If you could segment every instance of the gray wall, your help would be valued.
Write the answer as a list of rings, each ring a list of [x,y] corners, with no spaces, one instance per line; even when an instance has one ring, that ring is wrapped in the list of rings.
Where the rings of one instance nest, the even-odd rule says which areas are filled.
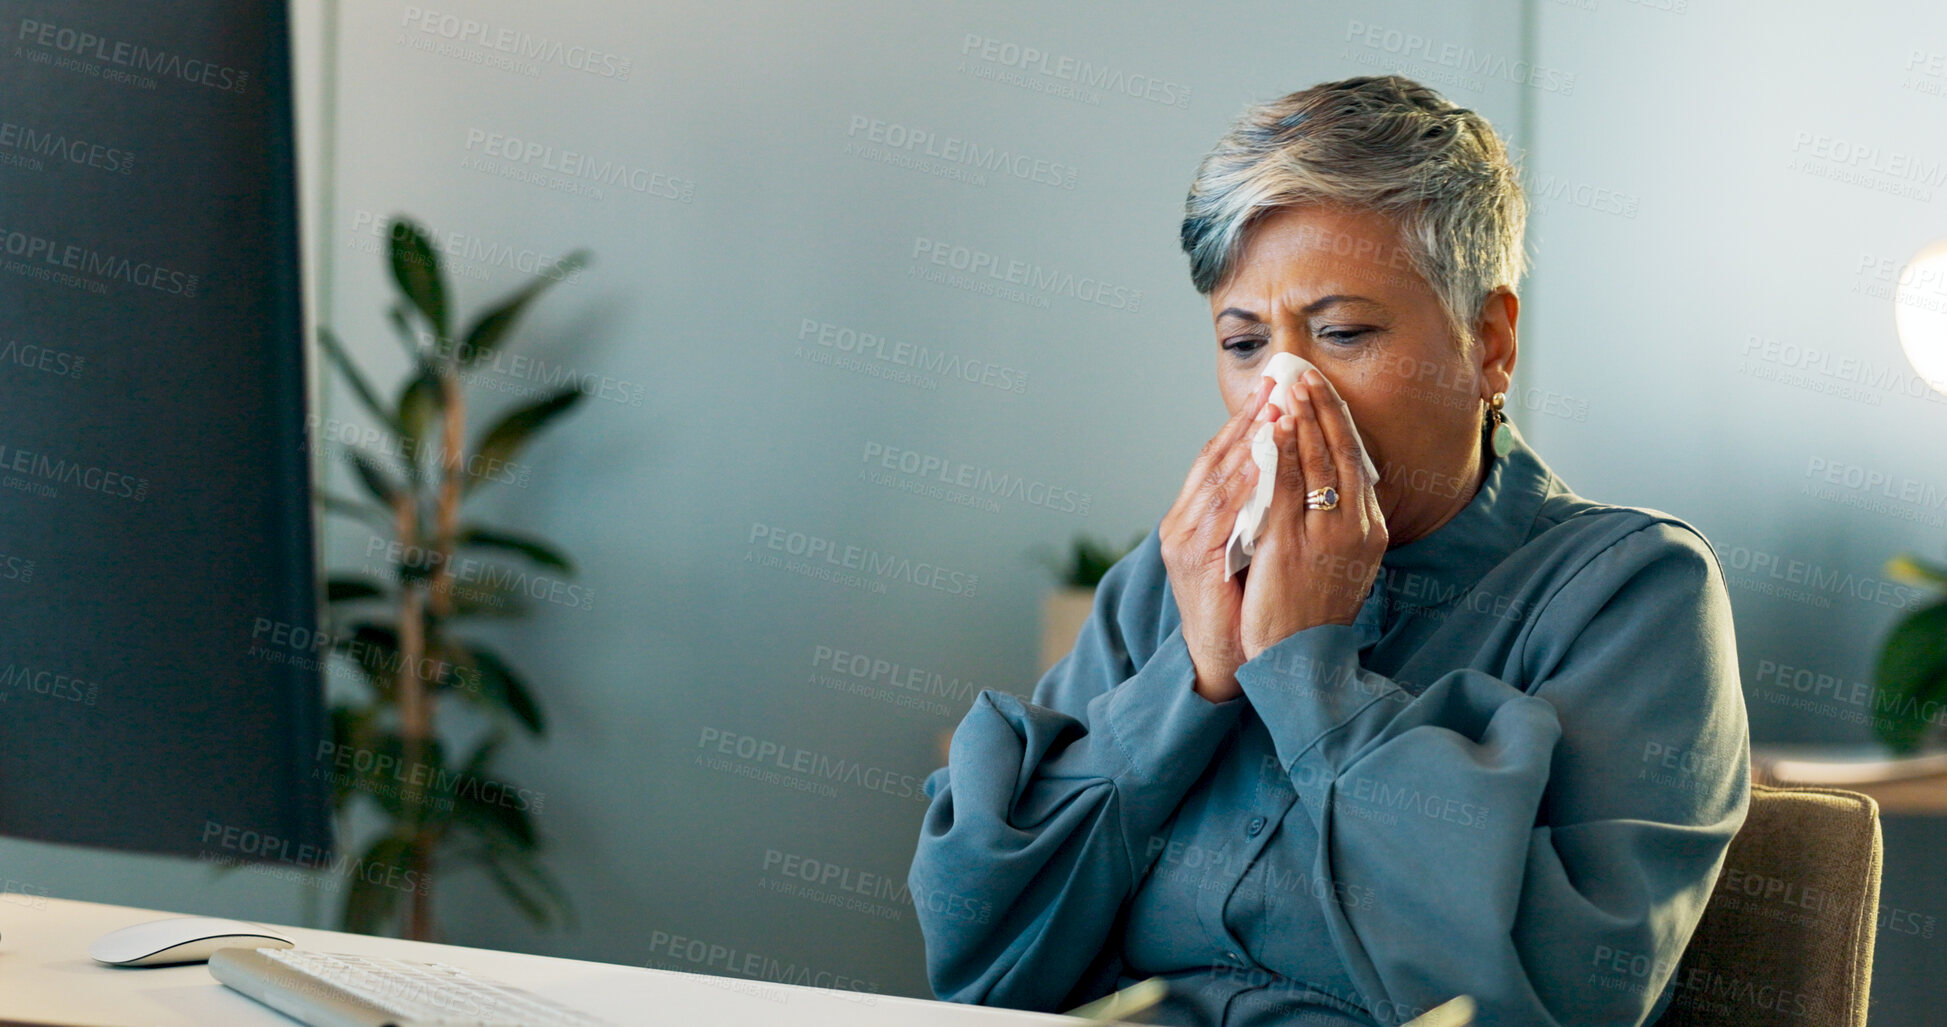
[[[495,512],[563,543],[580,561],[592,608],[546,608],[513,644],[556,716],[555,742],[518,753],[513,772],[548,795],[542,820],[586,922],[577,936],[532,935],[499,901],[471,901],[472,882],[455,881],[441,905],[455,937],[578,956],[706,969],[656,946],[659,931],[854,976],[887,991],[924,992],[918,935],[909,906],[874,891],[868,873],[901,890],[924,805],[919,786],[975,688],[1030,689],[1035,678],[1038,606],[1050,583],[1026,552],[1086,530],[1123,540],[1160,519],[1198,448],[1222,419],[1208,316],[1174,241],[1193,165],[1245,103],[1357,70],[1384,52],[1343,42],[1352,21],[1419,26],[1462,44],[1517,56],[1514,4],[1426,24],[1397,7],[1249,5],[1218,19],[1097,4],[764,6],[612,4],[537,16],[518,3],[468,9],[482,24],[599,47],[630,63],[627,81],[539,62],[534,75],[469,63],[487,51],[460,41],[450,57],[401,43],[452,42],[403,22],[398,7],[342,10],[331,320],[372,362],[398,362],[381,315],[390,289],[364,228],[396,209],[487,243],[551,253],[588,245],[597,264],[547,297],[518,350],[616,383],[531,453],[532,484],[493,496]],[[693,183],[679,199],[612,186],[586,197],[468,166],[490,148],[510,175],[568,162],[564,150]],[[734,735],[865,767],[828,795],[736,773],[766,766],[699,743]],[[858,586],[795,572],[793,532],[914,566]],[[869,461],[895,450],[1043,485],[978,506],[975,495]],[[1083,86],[1073,97],[1043,91],[1075,84],[1003,63],[1027,47],[1145,81],[1146,97]],[[894,146],[912,132],[1026,156],[1026,177],[960,166]],[[856,909],[785,892],[774,852],[844,867],[866,892],[823,889]],[[864,655],[941,679],[937,695],[847,676],[823,651]],[[1031,265],[1073,287],[994,294],[974,254]],[[1500,123],[1518,123],[1517,87],[1505,81],[1468,96]],[[461,281],[462,302],[477,304],[522,280],[501,267]],[[495,405],[532,384],[512,368],[478,383]],[[364,536],[335,535],[336,564],[361,560]],[[972,381],[905,362],[961,361]],[[886,341],[866,356],[844,350],[867,334]]]
[[[1864,510],[1853,491],[1818,492],[1808,467],[1855,465],[1947,489],[1938,440],[1947,405],[1791,363],[1808,346],[1906,374],[1886,300],[1862,293],[1864,260],[1900,262],[1943,231],[1944,182],[1918,200],[1835,179],[1801,132],[1942,160],[1943,79],[1906,70],[1913,41],[1944,36],[1917,2],[1884,16],[1854,9],[1784,25],[1710,4],[1529,1],[1428,9],[1401,3],[1174,5],[879,4],[842,10],[707,4],[468,5],[464,18],[628,60],[626,81],[542,60],[498,68],[493,48],[420,30],[398,5],[307,7],[312,60],[336,47],[335,108],[309,96],[320,316],[388,375],[403,366],[381,315],[389,294],[371,225],[404,210],[477,253],[596,251],[596,265],[546,298],[515,348],[604,389],[528,457],[529,482],[490,497],[500,519],[557,540],[579,560],[589,608],[552,605],[505,637],[555,717],[551,741],[513,751],[508,771],[547,796],[540,822],[584,920],[578,934],[534,933],[476,879],[441,880],[440,915],[456,942],[704,970],[653,946],[661,931],[852,976],[892,993],[925,990],[911,910],[867,896],[863,910],[786,892],[766,854],[790,854],[902,883],[923,803],[854,784],[824,796],[697,762],[709,731],[858,763],[915,790],[972,688],[1030,689],[1045,576],[1025,554],[1083,531],[1123,539],[1160,519],[1198,447],[1221,420],[1208,318],[1174,242],[1183,194],[1196,161],[1242,105],[1333,77],[1399,69],[1480,110],[1525,148],[1536,200],[1514,415],[1550,463],[1586,496],[1670,510],[1701,527],[1730,568],[1754,730],[1761,740],[1862,740],[1841,703],[1789,710],[1757,670],[1783,664],[1864,681],[1876,640],[1898,610],[1838,593],[1795,602],[1764,593],[1763,557],[1878,579],[1884,558],[1908,548],[1939,554],[1940,508]],[[293,920],[319,892],[243,873],[212,885],[200,869],[6,845],[55,893]],[[915,477],[861,478],[874,445],[1045,483],[1054,505],[1001,499],[994,510],[908,490]],[[892,577],[865,589],[768,565],[763,532],[795,533],[944,569],[943,590]],[[889,163],[870,137],[875,120],[1061,165],[1062,183],[946,177],[944,160]],[[1107,284],[1106,304],[1033,288],[1005,296],[930,280],[932,245]],[[981,58],[987,39],[1159,82],[1155,99],[1090,89]],[[1927,918],[1942,906],[1923,866],[1933,824],[1889,827],[1888,903]],[[1879,1023],[1922,1005],[1931,940],[1882,934]],[[645,192],[609,184],[590,197],[522,180],[568,151],[637,171]],[[946,699],[851,681],[813,662],[822,650],[852,652],[942,678]],[[458,298],[469,310],[527,280],[519,268],[462,261]],[[989,384],[909,371],[901,344],[997,368]],[[493,408],[537,388],[534,368],[507,367],[479,379],[475,394]],[[883,352],[841,367],[824,328],[886,339]],[[483,171],[476,163],[494,133],[551,149]],[[328,564],[362,566],[368,538],[340,524],[326,537]],[[1529,55],[1537,85],[1441,63],[1443,53],[1501,68]],[[654,174],[694,184],[686,199],[660,197]],[[346,395],[327,391],[331,416],[356,419]]]
[[[1947,235],[1947,14],[1939,4],[1789,5],[1791,14],[1711,2],[1601,0],[1596,7],[1536,2],[1536,46],[1545,59],[1578,74],[1573,96],[1533,93],[1531,183],[1539,209],[1528,232],[1537,257],[1522,334],[1529,380],[1587,419],[1529,416],[1537,447],[1565,479],[1589,497],[1656,507],[1689,519],[1711,540],[1728,572],[1753,739],[1781,743],[1869,741],[1870,698],[1860,702],[1882,636],[1915,596],[1883,572],[1886,559],[1906,551],[1942,558],[1947,496],[1947,395],[1925,389],[1900,348],[1888,289],[1916,252]],[[1936,856],[1947,835],[1939,818],[1893,818],[1885,827],[1887,863],[1874,985],[1874,1024],[1936,1022],[1943,989],[1938,972],[1947,905]],[[1947,289],[1933,288],[1919,299],[1943,310]]]
[[[1887,282],[1924,245],[1947,236],[1947,78],[1907,70],[1912,51],[1947,50],[1947,10],[1912,5],[1762,21],[1712,5],[1693,4],[1682,14],[1608,0],[1595,12],[1552,3],[1537,6],[1540,51],[1580,73],[1574,97],[1535,95],[1533,180],[1561,198],[1541,200],[1529,232],[1536,259],[1523,342],[1533,347],[1532,380],[1586,404],[1587,420],[1543,418],[1536,442],[1560,473],[1588,495],[1666,509],[1692,520],[1714,543],[1731,579],[1754,734],[1783,742],[1870,736],[1840,702],[1797,711],[1773,700],[1798,694],[1765,665],[1799,666],[1851,680],[1869,680],[1873,640],[1899,613],[1906,594],[1878,588],[1886,559],[1905,550],[1940,558],[1947,519],[1947,396],[1925,388],[1899,346]],[[1764,584],[1799,586],[1800,596],[1780,596]]]

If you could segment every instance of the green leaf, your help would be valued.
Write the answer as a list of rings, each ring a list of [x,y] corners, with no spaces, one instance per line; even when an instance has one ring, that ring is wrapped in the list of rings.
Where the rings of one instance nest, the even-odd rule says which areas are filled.
[[[414,327],[409,316],[413,308],[408,302],[400,301],[390,306],[387,311],[387,319],[393,326],[408,356],[415,362],[423,359],[429,355],[429,349],[424,346],[422,337],[428,333]]]
[[[497,852],[502,868],[517,872],[513,876],[524,878],[540,889],[546,896],[548,904],[559,914],[567,927],[573,929],[575,921],[572,905],[565,892],[543,868],[533,852]]]
[[[1883,647],[1875,666],[1874,732],[1895,752],[1910,752],[1918,748],[1930,730],[1938,730],[1937,718],[1928,718],[1923,711],[1929,703],[1947,702],[1947,602],[1939,602],[1913,612],[1894,627]]]
[[[525,556],[537,563],[571,574],[573,569],[568,560],[549,546],[533,538],[506,532],[474,526],[463,526],[456,536],[456,542],[460,545],[471,545],[514,552]]]
[[[454,788],[457,779],[447,768],[444,743],[437,737],[424,739],[415,756],[411,756],[402,738],[389,739],[387,745],[397,745],[399,762],[391,773],[374,769],[375,784],[395,793],[397,806],[391,809],[394,819],[419,824],[442,825],[451,821],[454,807]]]
[[[536,832],[526,811],[518,806],[488,801],[481,796],[482,789],[476,787],[455,791],[452,819],[455,826],[471,832],[497,850],[529,851],[538,844]],[[518,791],[514,784],[494,778],[495,792]],[[491,779],[483,776],[479,780],[483,782]]]
[[[443,743],[438,738],[427,738],[415,756],[409,756],[405,740],[395,731],[373,728],[366,730],[349,759],[350,767],[333,764],[333,773],[351,776],[348,788],[375,801],[395,825],[439,825],[450,821],[453,812],[456,777],[446,769]]]
[[[435,574],[440,562],[440,555],[432,544],[423,544],[397,548],[397,576],[401,583],[414,583],[427,581]]]
[[[364,520],[389,529],[393,527],[393,517],[390,511],[364,502],[321,491],[315,492],[320,508],[327,512]]]
[[[487,775],[489,765],[505,739],[504,733],[496,729],[488,732],[463,764],[462,773],[483,778]]]
[[[341,703],[333,706],[329,713],[333,748],[327,753],[317,754],[315,770],[331,783],[332,809],[343,811],[355,793],[353,776],[339,769],[336,763],[336,755],[340,752],[353,752],[367,747],[377,708],[372,706],[356,707]]]
[[[531,853],[506,850],[490,850],[482,855],[481,864],[506,894],[519,904],[537,926],[548,926],[557,919],[567,928],[574,929],[576,921],[572,905],[563,890],[541,866]]]
[[[1894,579],[1916,584],[1925,584],[1939,587],[1947,584],[1947,566],[1939,565],[1910,554],[1905,554],[1888,561],[1885,569],[1888,576]]]
[[[454,579],[451,588],[453,617],[460,618],[508,619],[525,616],[530,608],[527,599],[511,582],[482,580],[476,581],[461,581]]]
[[[387,508],[391,508],[402,491],[402,486],[394,483],[368,454],[356,449],[347,449],[347,454],[357,477],[371,495]]]
[[[391,269],[395,280],[406,297],[424,317],[434,333],[442,355],[448,336],[447,299],[436,252],[425,232],[410,219],[398,218],[389,223]]]
[[[543,901],[529,892],[502,864],[503,857],[496,852],[488,851],[480,861],[482,867],[503,894],[513,901],[527,919],[537,926],[546,926],[551,919],[549,910]]]
[[[354,577],[341,577],[333,576],[326,581],[326,601],[333,604],[385,597],[390,596],[382,587],[369,579]]]
[[[400,888],[388,887],[388,881],[404,881],[413,848],[407,839],[394,835],[388,835],[377,840],[360,858],[360,863],[353,867],[342,916],[344,930],[356,933],[379,934],[394,917],[397,903],[409,893]],[[414,877],[414,887],[423,887],[427,882]],[[402,872],[396,876],[386,871],[397,866]],[[376,868],[376,872],[364,872],[367,867]]]
[[[1085,535],[1076,535],[1068,554],[1058,557],[1047,545],[1037,545],[1031,550],[1036,560],[1053,573],[1059,582],[1065,586],[1088,588],[1097,586],[1113,565],[1142,542],[1149,533],[1145,530],[1136,534],[1129,543],[1119,548]]]
[[[476,459],[470,463],[466,486],[468,490],[485,481],[494,480],[495,469],[509,463],[530,437],[582,399],[584,394],[577,386],[568,386],[542,399],[512,411],[487,431],[475,449]]]
[[[529,304],[557,278],[543,277],[514,293],[499,305],[481,315],[468,330],[457,356],[462,365],[471,366],[495,351]],[[588,257],[586,251],[577,250],[553,265],[562,278],[587,264]]]
[[[398,423],[380,400],[376,392],[334,335],[329,329],[319,328],[319,340],[323,351],[344,377],[363,406],[386,428],[395,432],[398,430]]]
[[[431,423],[443,405],[444,395],[435,365],[430,362],[423,362],[417,374],[403,387],[398,400],[396,422],[407,453],[409,466],[417,467],[420,446],[427,437]]]
[[[537,738],[545,733],[545,718],[531,691],[513,668],[492,651],[479,646],[471,646],[468,651],[472,666],[479,671],[480,690],[475,697],[479,703],[490,710],[506,714]]]
[[[427,682],[432,688],[444,692],[476,693],[481,690],[480,677],[465,646],[452,638],[450,634],[442,630],[442,621],[428,613],[427,629],[428,637],[426,655]]]
[[[334,636],[333,651],[341,653],[353,662],[382,701],[390,704],[396,685],[396,669],[401,662],[396,631],[389,625],[367,622],[354,624],[348,635]]]
[[[368,732],[374,730],[377,717],[381,708],[377,705],[355,705],[341,702],[333,705],[330,712],[333,742],[337,745],[356,747],[364,745]]]

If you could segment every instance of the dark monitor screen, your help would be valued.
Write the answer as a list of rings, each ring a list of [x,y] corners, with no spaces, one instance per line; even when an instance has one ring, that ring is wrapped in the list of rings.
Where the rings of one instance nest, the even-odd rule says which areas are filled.
[[[306,394],[287,10],[281,5],[238,0],[72,3],[1,1],[0,13],[0,431],[0,832],[20,837],[166,853],[209,853],[213,836],[256,834],[320,847],[329,843],[325,784],[311,778],[308,760],[324,730],[318,653],[304,644],[314,625],[313,531],[304,430]]]

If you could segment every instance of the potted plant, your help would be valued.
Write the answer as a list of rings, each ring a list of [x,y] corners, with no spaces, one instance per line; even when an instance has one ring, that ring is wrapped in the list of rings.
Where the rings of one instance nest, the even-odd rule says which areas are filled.
[[[1044,673],[1072,649],[1080,630],[1090,616],[1096,588],[1111,566],[1143,541],[1147,531],[1139,533],[1127,544],[1118,549],[1111,544],[1078,534],[1065,554],[1057,556],[1046,546],[1037,547],[1036,558],[1056,576],[1057,588],[1044,599],[1039,672]]]
[[[1944,736],[1943,725],[1947,725],[1947,595],[1936,595],[1932,602],[1912,610],[1896,623],[1881,648],[1874,671],[1874,732],[1895,753],[1909,754]],[[1947,588],[1947,567],[1908,554],[1888,562],[1888,576],[1934,589]]]
[[[319,492],[324,511],[361,520],[385,543],[381,573],[331,573],[326,583],[327,627],[334,651],[358,669],[363,695],[330,710],[334,760],[320,769],[331,782],[342,842],[360,805],[375,813],[380,826],[356,866],[388,868],[386,873],[353,873],[343,909],[343,929],[373,934],[392,927],[410,939],[434,937],[431,882],[435,868],[478,867],[535,923],[572,922],[568,899],[537,858],[542,843],[533,821],[538,793],[516,788],[497,773],[494,758],[512,732],[540,738],[547,727],[541,704],[514,665],[477,637],[479,623],[524,616],[528,594],[515,585],[530,568],[556,576],[573,573],[568,558],[538,539],[478,523],[468,516],[464,505],[499,479],[528,441],[575,406],[584,393],[572,384],[510,410],[469,441],[463,375],[503,346],[523,313],[549,285],[584,265],[587,256],[579,250],[457,329],[436,250],[420,226],[396,217],[389,224],[389,267],[400,296],[388,313],[412,363],[391,401],[384,401],[332,332],[321,331],[322,350],[379,430],[342,450],[366,496],[357,500]],[[486,726],[462,744],[439,713],[450,700],[482,710]],[[503,574],[455,574],[460,559],[469,570],[493,559],[517,564]]]

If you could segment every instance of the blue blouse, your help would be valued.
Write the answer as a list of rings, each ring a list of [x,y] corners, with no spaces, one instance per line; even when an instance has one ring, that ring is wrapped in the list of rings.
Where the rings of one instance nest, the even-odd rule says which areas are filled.
[[[1749,743],[1728,598],[1717,554],[1690,524],[1659,511],[1594,503],[1571,492],[1518,433],[1464,509],[1430,535],[1390,550],[1354,624],[1304,628],[1240,667],[1241,698],[1214,704],[1193,692],[1194,672],[1155,532],[1107,573],[1073,651],[1041,677],[1029,702],[993,689],[981,692],[951,738],[948,763],[925,782],[929,802],[910,875],[933,991],[944,1000],[1059,1011],[1154,975],[1167,979],[1171,997],[1153,1021],[1185,1025],[1398,1024],[1460,993],[1474,997],[1481,1025],[1654,1023],[1672,999],[1676,968],[1748,805]]]

